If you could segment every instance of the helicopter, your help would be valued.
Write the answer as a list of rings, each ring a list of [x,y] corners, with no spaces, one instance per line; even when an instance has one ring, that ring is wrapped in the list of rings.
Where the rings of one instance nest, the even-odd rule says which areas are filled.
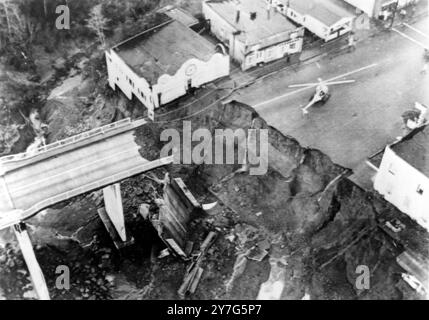
[[[309,100],[309,103],[304,107],[302,109],[303,115],[308,114],[308,109],[314,105],[320,103],[325,104],[331,96],[331,94],[329,91],[329,85],[343,84],[356,82],[354,80],[332,81],[325,81],[318,77],[318,83],[307,83],[303,84],[289,85],[289,88],[296,88],[300,87],[309,88],[316,86],[315,91]]]

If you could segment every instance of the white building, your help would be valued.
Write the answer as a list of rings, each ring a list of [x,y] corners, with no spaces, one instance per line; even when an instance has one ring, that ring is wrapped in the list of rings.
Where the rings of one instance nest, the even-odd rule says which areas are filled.
[[[228,47],[230,56],[241,65],[242,70],[246,70],[262,63],[267,63],[285,57],[298,56],[302,49],[303,37],[304,29],[295,25],[287,20],[284,16],[272,9],[262,0],[209,0],[203,2],[203,13],[205,18],[209,24],[211,32]]]
[[[365,13],[371,18],[382,19],[384,20],[391,16],[396,7],[402,8],[412,3],[417,3],[419,0],[343,0]]]
[[[353,22],[355,15],[343,7],[340,2],[333,0],[265,0],[283,14],[296,23],[303,26],[308,30],[326,42],[348,33],[353,30]]]
[[[374,181],[374,187],[385,199],[393,204],[400,210],[408,215],[429,231],[429,126],[417,129],[400,141],[391,145],[386,147]]]
[[[113,89],[120,88],[129,99],[136,98],[148,108],[148,116],[153,119],[154,115],[154,109],[187,94],[192,89],[230,74],[229,58],[222,45],[216,46],[180,22],[169,17],[165,14],[162,14],[164,22],[157,26],[141,33],[117,45],[106,52],[106,56],[109,84]]]

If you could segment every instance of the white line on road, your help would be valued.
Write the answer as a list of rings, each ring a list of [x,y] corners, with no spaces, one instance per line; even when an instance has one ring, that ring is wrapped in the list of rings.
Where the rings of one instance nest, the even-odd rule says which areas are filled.
[[[425,49],[429,49],[428,46],[420,42],[409,36],[394,28],[391,29],[396,32],[405,38],[415,43]]]
[[[262,106],[287,97],[292,95],[309,89],[317,85],[316,83],[314,86],[307,87],[299,89],[271,99],[264,101],[254,105],[252,106],[255,108]],[[346,73],[323,81],[326,82],[333,81],[353,74],[372,68],[377,66],[378,64],[379,63],[375,63],[352,71]]]
[[[427,38],[429,38],[429,35],[416,28],[415,28],[410,25],[406,23],[404,23],[405,26],[418,33],[422,35]]]

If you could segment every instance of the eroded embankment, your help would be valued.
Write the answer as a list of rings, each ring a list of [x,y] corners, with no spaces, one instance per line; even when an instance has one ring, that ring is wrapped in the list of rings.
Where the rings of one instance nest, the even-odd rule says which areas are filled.
[[[234,101],[224,104],[216,101],[226,93],[218,90],[188,108],[180,108],[184,101],[172,106],[175,111],[157,121],[136,131],[136,141],[141,147],[140,152],[148,159],[157,159],[165,142],[159,141],[163,129],[183,130],[183,120],[191,121],[192,129],[205,128],[211,130],[228,128],[233,129],[266,128],[269,133],[269,168],[266,174],[253,176],[239,170],[242,165],[186,165],[176,164],[152,172],[160,179],[167,170],[173,176],[181,176],[201,203],[220,200],[219,206],[207,214],[196,216],[191,224],[191,237],[197,249],[209,230],[217,230],[220,234],[204,261],[204,272],[194,298],[254,299],[258,296],[261,284],[272,278],[281,283],[278,299],[309,297],[313,299],[366,297],[395,298],[401,297],[395,287],[398,277],[394,261],[394,249],[385,236],[376,230],[374,199],[345,178],[350,171],[333,163],[328,157],[318,150],[303,148],[294,138],[285,136],[267,124],[252,108]],[[155,199],[162,195],[162,188],[156,180],[144,174],[122,182],[123,200],[129,234],[136,239],[135,245],[119,255],[112,248],[112,244],[96,214],[97,207],[101,206],[100,192],[69,201],[56,207],[55,215],[47,214],[29,221],[36,243],[41,244],[36,251],[53,297],[59,299],[133,298],[138,299],[175,298],[187,264],[172,256],[162,259],[155,258],[162,246],[148,223],[138,213],[139,204],[148,203],[151,213],[156,213]],[[22,298],[28,284],[28,275],[23,272],[22,258],[8,248],[2,255],[0,262],[1,286],[6,298]],[[54,265],[58,263],[72,266],[72,291],[59,291],[55,288]],[[367,264],[372,271],[371,291],[359,291],[355,286],[356,266]],[[269,253],[269,259],[264,258],[264,251]],[[275,269],[277,274],[270,276],[270,272]]]
[[[398,298],[402,294],[395,288],[399,278],[399,269],[394,261],[397,251],[384,234],[380,233],[376,226],[377,209],[379,200],[359,188],[346,178],[350,174],[349,170],[333,163],[328,156],[317,150],[302,147],[294,138],[286,136],[270,126],[250,107],[234,101],[226,104],[219,103],[206,112],[190,118],[182,110],[179,117],[191,120],[193,129],[204,127],[213,131],[218,128],[249,129],[257,123],[258,128],[268,128],[270,145],[269,160],[270,167],[266,175],[256,176],[236,172],[240,165],[229,165],[172,166],[171,171],[182,174],[192,190],[201,196],[205,196],[207,189],[235,213],[234,221],[225,224],[233,227],[226,230],[227,234],[238,237],[236,227],[242,225],[255,227],[260,234],[249,246],[254,245],[263,238],[276,243],[271,246],[271,255],[286,259],[285,287],[281,298],[300,298],[306,293],[312,298],[355,298],[359,297]],[[258,263],[251,260],[244,269],[239,262],[233,273],[236,278],[235,290],[226,290],[227,294],[239,298],[256,298],[261,282],[268,278],[269,266],[266,260]],[[358,290],[355,285],[357,276],[356,269],[360,265],[367,265],[372,273],[372,290],[366,291]],[[180,132],[182,128],[182,121],[171,121],[162,128],[175,128]],[[161,145],[156,139],[160,132],[159,126],[152,137],[154,144]],[[237,268],[242,270],[235,275]]]

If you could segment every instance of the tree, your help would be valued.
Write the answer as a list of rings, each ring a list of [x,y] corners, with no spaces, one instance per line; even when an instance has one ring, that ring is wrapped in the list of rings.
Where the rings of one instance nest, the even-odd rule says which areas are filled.
[[[25,19],[22,15],[18,6],[13,2],[9,0],[0,0],[0,25],[6,24],[6,28],[0,28],[3,30],[7,30],[5,37],[9,43],[22,42],[26,40],[26,23]]]
[[[104,31],[106,30],[109,20],[105,18],[102,12],[102,5],[98,4],[91,9],[91,11],[89,19],[87,19],[87,27],[91,30],[95,32],[99,40],[103,47],[104,49],[106,45]]]

